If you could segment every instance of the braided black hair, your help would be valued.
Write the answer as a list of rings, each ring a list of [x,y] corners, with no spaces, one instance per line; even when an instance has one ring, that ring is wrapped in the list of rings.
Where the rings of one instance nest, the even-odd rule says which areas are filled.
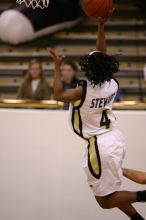
[[[113,74],[118,72],[119,70],[119,63],[115,56],[111,56],[104,54],[101,52],[95,51],[90,54],[83,57],[80,63],[81,69],[84,73],[85,71],[85,75],[90,82],[94,85],[98,85],[100,86],[106,81],[110,81],[112,77],[113,79]]]

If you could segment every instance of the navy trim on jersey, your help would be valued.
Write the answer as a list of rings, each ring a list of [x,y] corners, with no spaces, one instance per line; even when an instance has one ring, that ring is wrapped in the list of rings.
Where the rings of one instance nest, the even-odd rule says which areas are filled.
[[[80,110],[78,110],[79,118],[79,125],[80,131],[80,135],[83,139],[83,131],[82,126],[83,128],[82,124],[82,120],[81,117]]]
[[[80,109],[84,102],[86,97],[87,89],[87,81],[83,80],[81,80],[78,82],[78,86],[82,86],[83,90],[83,95],[81,99],[82,100],[78,100],[79,102],[80,103],[76,106],[75,107],[73,102],[72,117],[72,124],[74,132],[81,137],[84,138],[82,128],[83,127],[82,124],[82,120],[80,112]],[[79,126],[76,130],[75,123],[77,123]]]
[[[73,106],[74,109],[82,108],[81,107],[83,104],[85,100],[87,91],[87,81],[83,80],[81,80],[78,82],[78,86],[82,86],[83,90],[83,96],[82,96],[80,104],[77,106]]]
[[[118,81],[115,77],[111,78],[118,84],[118,89],[120,85]]]

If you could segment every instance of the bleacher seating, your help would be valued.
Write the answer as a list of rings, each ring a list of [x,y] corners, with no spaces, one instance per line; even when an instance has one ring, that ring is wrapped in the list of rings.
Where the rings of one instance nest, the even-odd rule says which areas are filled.
[[[80,60],[81,56],[95,49],[95,43],[97,32],[97,23],[87,19],[72,30],[66,30],[51,36],[46,36],[29,43],[16,46],[5,44],[0,41],[0,97],[5,98],[15,98],[19,86],[23,79],[24,74],[26,71],[28,62],[33,58],[39,58],[44,64],[44,71],[52,87],[53,68],[53,64],[50,56],[46,50],[47,47],[53,47],[61,54],[63,54],[76,61]],[[117,55],[120,62],[120,71],[117,75],[124,100],[141,100],[146,97],[146,84],[143,79],[143,68],[146,61],[146,13],[138,7],[133,4],[134,1],[126,0],[128,1],[119,0],[115,0],[116,11],[110,21],[106,25],[106,30],[108,49],[108,53]],[[0,12],[10,4],[11,0],[1,0],[0,5]],[[81,72],[80,76],[84,76]]]

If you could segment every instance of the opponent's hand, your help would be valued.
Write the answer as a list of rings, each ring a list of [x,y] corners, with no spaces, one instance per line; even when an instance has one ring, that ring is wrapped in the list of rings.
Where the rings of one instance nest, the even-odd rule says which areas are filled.
[[[60,66],[62,64],[64,57],[56,54],[55,51],[51,48],[46,49],[49,51],[55,63],[56,64]]]
[[[105,18],[100,17],[98,18],[98,22],[100,25],[104,25],[106,22],[112,15],[115,10],[115,8],[113,8],[113,9],[109,11],[109,12]]]

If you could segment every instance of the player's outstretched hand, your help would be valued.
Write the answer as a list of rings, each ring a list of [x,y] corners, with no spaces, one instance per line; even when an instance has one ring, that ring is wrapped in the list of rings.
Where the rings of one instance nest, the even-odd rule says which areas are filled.
[[[56,54],[55,51],[51,48],[47,48],[47,49],[50,53],[55,63],[55,64],[60,65],[62,64],[64,57]]]
[[[104,25],[106,22],[112,15],[115,10],[115,8],[113,8],[113,9],[109,11],[109,12],[105,18],[99,17],[98,20],[99,24]]]

